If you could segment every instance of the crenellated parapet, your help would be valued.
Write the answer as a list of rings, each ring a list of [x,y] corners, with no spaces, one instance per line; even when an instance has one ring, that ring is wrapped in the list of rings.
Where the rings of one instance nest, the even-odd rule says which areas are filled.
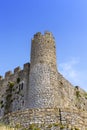
[[[1,76],[0,77],[0,81],[10,79],[10,77],[16,75],[14,74],[18,75],[21,71],[25,71],[30,68],[30,63],[26,63],[23,65],[23,69],[22,70],[20,66],[19,66],[15,68],[14,68],[13,72],[11,71],[10,70],[5,73],[5,77]]]
[[[55,40],[52,33],[50,32],[46,32],[48,31],[44,32],[44,34],[41,34],[41,32],[36,33],[33,38],[32,41],[32,45],[34,41],[34,43],[40,42],[38,44],[42,43],[40,44],[44,43],[42,44],[50,44],[50,45],[55,42]]]
[[[50,36],[48,37],[53,37],[53,34],[51,32],[45,31],[44,34],[41,34],[41,32],[37,32],[34,36],[34,38],[40,38]]]

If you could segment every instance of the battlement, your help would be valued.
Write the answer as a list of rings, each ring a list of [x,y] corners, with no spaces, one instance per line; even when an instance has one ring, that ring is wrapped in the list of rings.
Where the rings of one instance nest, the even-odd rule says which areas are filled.
[[[32,41],[38,39],[38,40],[42,40],[42,39],[46,41],[47,38],[48,40],[48,38],[52,40],[53,39],[54,40],[53,34],[51,32],[45,31],[44,34],[41,34],[41,32],[36,33],[33,38]]]
[[[4,77],[2,76],[0,76],[0,81],[3,80],[8,79],[12,76],[19,73],[19,72],[24,71],[25,71],[25,70],[30,68],[30,63],[26,63],[23,65],[23,69],[22,70],[20,66],[19,66],[15,68],[14,68],[13,72],[9,70],[9,71],[6,72]]]

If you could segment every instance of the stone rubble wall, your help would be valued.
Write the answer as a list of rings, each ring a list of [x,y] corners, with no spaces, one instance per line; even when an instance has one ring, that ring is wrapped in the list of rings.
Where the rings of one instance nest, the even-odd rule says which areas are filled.
[[[27,94],[28,86],[27,88],[28,84],[29,80],[28,81],[29,77],[29,68],[30,64],[29,63],[25,63],[27,64],[24,64],[24,67],[22,71],[20,68],[21,67],[18,67],[14,69],[14,73],[13,73],[10,71],[9,71],[5,73],[5,78],[3,79],[2,77],[0,80],[0,116],[4,116],[4,114],[8,114],[7,113],[22,109],[26,108],[27,107],[27,103],[26,105],[28,99],[27,98]]]
[[[60,94],[60,105],[61,103],[60,107],[62,108],[63,105],[63,108],[78,109],[78,110],[87,111],[87,92],[86,92],[78,86],[74,86],[67,80],[58,72],[58,81],[57,79],[58,83],[58,90],[57,91],[59,96]]]
[[[52,34],[53,33],[47,32],[45,32],[43,36],[40,32],[39,32],[35,34],[33,40],[32,38],[31,47],[31,62],[30,60],[31,64],[31,68],[33,68],[33,65],[40,63],[45,63],[51,66],[51,70],[53,67],[55,70],[56,66],[56,53],[55,40]]]
[[[46,32],[45,32],[43,36],[41,33],[37,33],[35,34],[33,40],[32,38],[31,55],[30,73],[29,78],[29,108],[39,108],[56,107],[58,105],[57,101],[58,95],[56,89],[58,84],[57,83],[57,73],[56,60],[56,56],[55,41],[53,35],[52,37],[52,33]]]
[[[3,117],[1,120],[2,121],[5,123],[9,123],[11,125],[9,126],[16,127],[18,125],[19,125],[23,128],[27,128],[31,125],[33,124],[33,125],[37,124],[41,129],[42,130],[46,130],[44,129],[50,130],[54,130],[50,128],[53,126],[51,125],[56,126],[55,130],[59,130],[57,129],[60,128],[60,127],[65,130],[86,130],[87,128],[87,112],[84,112],[75,110],[71,111],[70,109],[52,108],[48,108],[46,109],[28,109],[24,111],[19,111],[12,113],[10,113]],[[79,129],[74,129],[77,128]]]

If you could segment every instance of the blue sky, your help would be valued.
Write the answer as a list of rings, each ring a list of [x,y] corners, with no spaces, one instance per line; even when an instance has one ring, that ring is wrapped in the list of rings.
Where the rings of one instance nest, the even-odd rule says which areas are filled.
[[[9,70],[13,70],[15,67],[20,66],[22,67],[24,63],[29,62],[30,60],[30,55],[31,39],[36,32],[42,32],[42,33],[47,30],[52,32],[54,36],[56,41],[57,59],[58,69],[73,85],[77,85],[81,87],[87,91],[87,58],[86,60],[87,54],[87,0],[0,0],[0,75],[4,75],[5,72]]]

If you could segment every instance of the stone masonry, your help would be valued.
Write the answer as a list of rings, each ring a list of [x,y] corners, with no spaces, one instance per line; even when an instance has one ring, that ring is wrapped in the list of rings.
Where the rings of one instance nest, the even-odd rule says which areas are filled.
[[[40,32],[39,32],[34,35],[34,36],[31,43],[31,58],[30,63],[28,63],[24,64],[24,66],[22,70],[18,67],[14,69],[14,74],[10,71],[9,71],[5,73],[5,77],[4,79],[1,75],[0,78],[0,122],[4,123],[9,124],[14,127],[20,124],[20,128],[19,129],[25,128],[28,130],[30,130],[29,127],[36,125],[38,126],[39,130],[87,130],[87,93],[78,86],[74,86],[68,81],[58,72],[56,62],[56,51],[55,40],[51,32],[45,32],[43,36]],[[34,128],[30,129],[33,130]]]

